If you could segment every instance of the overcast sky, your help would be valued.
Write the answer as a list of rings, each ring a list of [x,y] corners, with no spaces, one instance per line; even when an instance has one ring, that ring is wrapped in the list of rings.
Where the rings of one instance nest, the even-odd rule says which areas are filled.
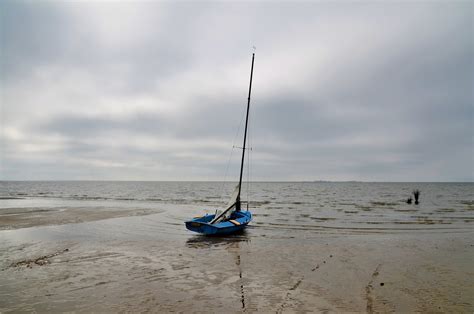
[[[473,27],[474,6],[472,1],[458,2],[271,2],[78,2],[2,1],[0,5],[1,53],[0,85],[1,91],[0,180],[223,180],[233,145],[241,147],[242,133],[236,134],[245,111],[252,47],[257,46],[250,117],[251,177],[255,180],[321,180],[412,181],[474,181],[473,103],[474,70]],[[240,150],[234,148],[226,180],[237,180]]]

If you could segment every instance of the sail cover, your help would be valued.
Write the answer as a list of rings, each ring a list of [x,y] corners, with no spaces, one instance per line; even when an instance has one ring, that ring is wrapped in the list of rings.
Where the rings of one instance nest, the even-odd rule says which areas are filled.
[[[229,201],[228,202],[225,208],[227,209],[236,204],[237,198],[239,194],[239,189],[240,191],[239,185],[237,185],[234,190]]]
[[[215,218],[214,219],[210,224],[214,224],[222,221],[229,218],[234,210],[235,210],[235,207],[239,193],[240,188],[238,184],[234,190],[229,201],[226,206],[223,212],[218,211]]]

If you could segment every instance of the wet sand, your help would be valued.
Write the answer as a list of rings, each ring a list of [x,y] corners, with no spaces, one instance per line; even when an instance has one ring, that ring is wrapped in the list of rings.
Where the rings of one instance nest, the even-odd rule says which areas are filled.
[[[0,209],[0,230],[7,230],[41,226],[88,222],[113,218],[133,216],[139,216],[148,215],[161,212],[161,210],[153,209],[125,209],[117,210],[106,208],[71,208],[61,209],[45,207],[46,208],[36,208],[32,209],[26,208],[16,208]]]
[[[326,312],[388,312],[473,312],[474,286],[472,262],[474,258],[473,229],[387,230],[326,230],[321,229],[291,230],[280,227],[255,224],[242,234],[230,237],[214,238],[199,236],[185,230],[182,221],[197,208],[190,206],[179,215],[166,211],[140,216],[133,211],[118,219],[111,210],[105,216],[85,211],[65,211],[64,214],[43,212],[35,213],[31,219],[20,216],[19,221],[9,223],[19,227],[0,231],[0,312],[19,311],[53,312],[64,311],[87,312],[164,312],[168,311],[191,312]],[[79,215],[81,223],[71,222],[70,216]],[[3,226],[7,224],[2,216]],[[47,221],[49,226],[41,226]]]

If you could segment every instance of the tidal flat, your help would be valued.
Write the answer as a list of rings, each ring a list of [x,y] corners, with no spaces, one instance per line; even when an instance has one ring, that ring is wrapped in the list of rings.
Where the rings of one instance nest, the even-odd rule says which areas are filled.
[[[260,184],[254,198],[254,220],[244,233],[226,237],[207,237],[194,234],[185,229],[183,222],[206,208],[210,211],[220,200],[204,198],[214,188],[210,183],[191,183],[180,190],[175,187],[145,184],[136,188],[135,199],[122,193],[131,189],[125,184],[110,184],[111,194],[81,183],[81,194],[77,183],[56,190],[46,183],[34,193],[49,193],[33,195],[31,186],[2,186],[2,199],[0,203],[0,312],[169,312],[218,312],[224,309],[228,312],[346,312],[473,312],[474,279],[474,236],[471,185],[421,185],[422,202],[418,207],[404,203],[403,197],[413,187],[400,184]],[[183,189],[201,191],[190,200],[180,196]],[[13,193],[27,194],[13,200]],[[105,196],[98,200],[92,191]]]

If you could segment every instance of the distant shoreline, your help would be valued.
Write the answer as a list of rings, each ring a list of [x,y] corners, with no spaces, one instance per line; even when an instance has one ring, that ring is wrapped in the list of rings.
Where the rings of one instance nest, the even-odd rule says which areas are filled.
[[[320,180],[288,181],[283,180],[269,181],[260,180],[256,181],[252,181],[249,183],[385,183],[405,183],[409,184],[424,183],[422,184],[430,183],[434,184],[439,183],[446,184],[453,183],[458,184],[460,183],[465,184],[463,183],[473,184],[474,181],[364,181],[352,180],[342,181]],[[188,182],[192,183],[196,182],[197,183],[231,183],[235,181],[206,180],[68,180],[64,179],[58,180],[51,180],[0,180],[0,183],[7,182],[145,182],[182,183]]]

